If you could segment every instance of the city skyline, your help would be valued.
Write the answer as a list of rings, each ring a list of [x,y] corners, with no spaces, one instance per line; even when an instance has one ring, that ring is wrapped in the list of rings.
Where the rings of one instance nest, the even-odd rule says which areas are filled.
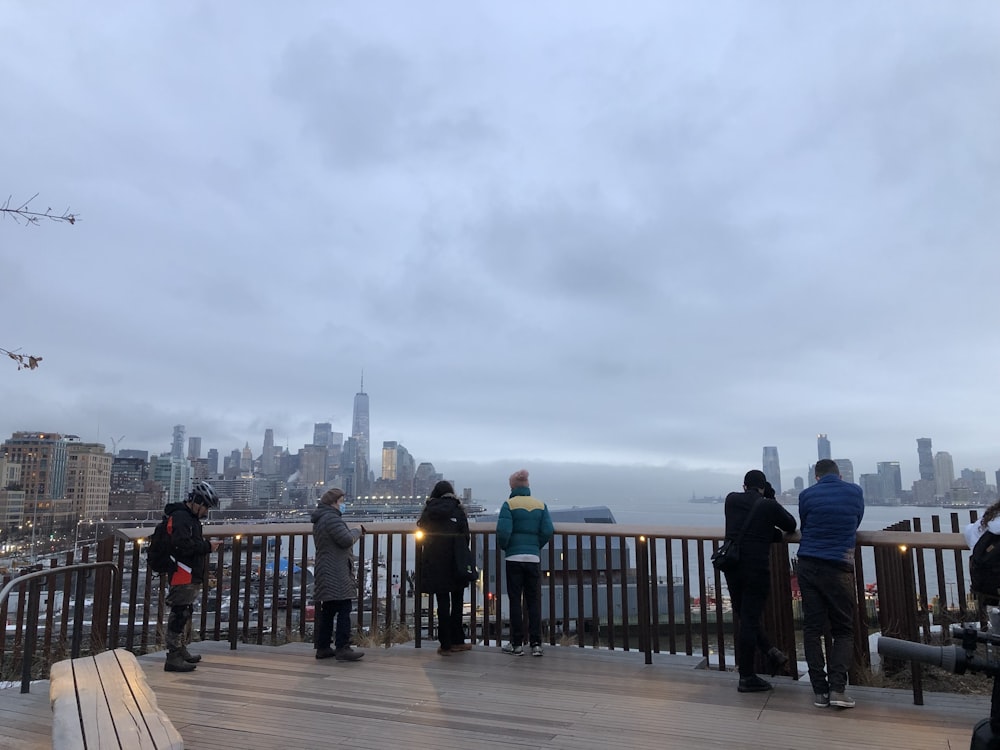
[[[786,486],[816,461],[816,435],[829,434],[835,457],[850,457],[857,477],[899,460],[904,487],[920,476],[913,440],[928,435],[961,466],[993,471],[1000,462],[988,373],[1000,357],[992,280],[1000,276],[998,140],[1000,4],[972,0],[961,14],[946,5],[896,0],[862,6],[634,3],[628,10],[588,1],[522,13],[474,0],[461,6],[303,2],[286,15],[252,3],[237,13],[205,3],[114,4],[63,7],[21,2],[6,7],[0,49],[7,97],[0,118],[7,139],[3,191],[38,210],[73,211],[79,221],[22,226],[0,216],[0,275],[5,281],[5,318],[0,347],[44,358],[35,371],[0,366],[0,433],[59,429],[103,444],[171,451],[174,424],[224,456],[250,442],[255,454],[268,427],[277,445],[303,446],[318,422],[350,436],[360,372],[372,398],[368,454],[377,471],[379,445],[395,440],[457,479],[455,467],[505,476],[522,463],[596,478],[612,494],[627,470],[681,494],[718,492],[761,462],[761,446],[778,447]]]

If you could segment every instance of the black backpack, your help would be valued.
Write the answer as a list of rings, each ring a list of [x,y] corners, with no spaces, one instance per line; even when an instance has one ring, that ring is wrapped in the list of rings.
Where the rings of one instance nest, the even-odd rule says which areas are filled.
[[[161,575],[171,575],[177,570],[177,563],[173,555],[173,546],[171,537],[172,529],[172,516],[165,516],[155,528],[146,549],[147,563],[150,570]]]
[[[1000,535],[986,531],[974,546],[970,559],[969,567],[971,582],[971,591],[988,601],[995,603],[1000,599]]]

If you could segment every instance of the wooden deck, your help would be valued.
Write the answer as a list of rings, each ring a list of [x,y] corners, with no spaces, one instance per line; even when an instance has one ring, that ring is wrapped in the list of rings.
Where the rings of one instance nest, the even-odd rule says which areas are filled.
[[[242,645],[234,652],[224,643],[193,644],[205,659],[190,675],[163,672],[163,653],[139,657],[158,701],[183,736],[187,750],[256,750],[340,748],[436,750],[440,748],[496,750],[558,749],[579,750],[693,748],[823,748],[827,750],[864,748],[967,749],[975,721],[989,714],[988,697],[927,693],[925,706],[914,706],[909,691],[850,688],[859,705],[850,711],[813,707],[809,682],[778,678],[776,691],[764,694],[738,694],[734,674],[693,668],[698,659],[654,654],[654,665],[644,665],[642,654],[548,647],[543,658],[505,656],[498,648],[477,646],[470,652],[441,658],[431,643],[418,650],[409,645],[369,650],[361,662],[316,661],[308,643],[273,647]],[[0,691],[0,748],[7,750],[50,750],[51,722],[47,682],[39,682],[24,696],[16,688]]]

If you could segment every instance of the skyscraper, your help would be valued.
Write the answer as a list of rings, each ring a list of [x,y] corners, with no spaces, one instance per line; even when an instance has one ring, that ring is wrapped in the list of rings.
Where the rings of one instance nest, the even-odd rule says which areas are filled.
[[[882,488],[881,496],[883,500],[894,500],[899,498],[902,489],[901,480],[901,474],[899,462],[891,461],[889,462],[877,462],[877,474],[880,479]]]
[[[930,438],[918,438],[917,441],[920,479],[933,481],[935,477],[934,468],[934,461],[932,451],[932,442]]]
[[[175,425],[173,429],[173,436],[171,453],[171,457],[177,459],[184,459],[184,447],[185,425]]]
[[[355,462],[355,470],[356,494],[366,494],[368,487],[368,475],[370,468],[369,397],[364,391],[362,374],[360,391],[355,395],[354,402],[352,430],[352,436],[357,442],[357,452]]]
[[[831,459],[831,445],[826,434],[819,434],[817,437],[818,459]]]
[[[853,463],[850,459],[840,458],[835,460],[841,477],[844,481],[853,483],[855,482],[854,475]]]
[[[67,461],[67,442],[61,434],[33,432],[16,432],[1,446],[8,462],[21,465],[21,478],[25,494],[24,501],[24,522],[31,522],[33,529],[37,528],[49,534],[54,526],[57,507],[55,501],[65,497]]]
[[[213,448],[207,452],[208,470],[213,477],[219,473],[219,454],[217,449]]]
[[[764,446],[763,450],[762,467],[763,472],[768,480],[774,488],[777,495],[782,493],[781,485],[780,466],[779,460],[778,451],[777,446]]]
[[[314,423],[314,432],[313,445],[326,447],[330,445],[332,434],[332,427],[331,423]]]
[[[202,440],[201,437],[188,437],[188,454],[187,458],[190,460],[201,459]]]
[[[934,467],[936,487],[936,495],[940,497],[944,497],[950,492],[952,484],[954,481],[954,469],[953,460],[949,452],[937,452],[934,458]]]
[[[261,471],[264,476],[272,476],[275,472],[275,455],[274,448],[273,429],[265,428],[263,447],[261,458]]]

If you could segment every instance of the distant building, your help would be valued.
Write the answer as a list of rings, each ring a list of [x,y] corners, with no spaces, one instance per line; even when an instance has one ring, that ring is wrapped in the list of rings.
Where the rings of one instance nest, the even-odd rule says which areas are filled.
[[[853,483],[855,482],[854,475],[853,462],[849,459],[843,458],[835,459],[841,478],[845,481]]]
[[[955,478],[954,467],[953,460],[949,452],[941,452],[935,453],[934,462],[934,468],[937,496],[941,498],[948,496]]]
[[[9,532],[20,528],[24,521],[24,508],[25,496],[21,481],[21,465],[9,462],[4,455],[0,452],[0,531]]]
[[[207,452],[207,462],[209,474],[214,477],[219,474],[219,453],[217,449],[213,448]]]
[[[432,463],[426,462],[422,462],[415,469],[413,494],[418,497],[423,498],[429,497],[435,484],[443,479],[443,474],[437,473]]]
[[[831,444],[826,434],[818,434],[817,439],[818,459],[831,459]]]
[[[264,434],[263,447],[261,455],[261,473],[266,476],[274,476],[276,467],[273,429],[267,427]]]
[[[325,484],[327,453],[326,446],[308,444],[299,450],[299,474],[298,483],[312,487],[321,487]]]
[[[172,447],[170,455],[173,458],[180,459],[184,459],[184,449],[185,425],[175,425],[173,429],[173,434]]]
[[[314,428],[313,445],[321,446],[325,447],[329,446],[332,440],[332,427],[331,423],[315,423]]]
[[[913,482],[912,489],[912,496],[913,504],[919,506],[933,506],[937,504],[935,501],[936,489],[936,484],[934,480],[926,479],[921,479]]]
[[[67,441],[66,499],[70,501],[77,521],[81,519],[97,519],[105,517],[108,513],[111,484],[111,473],[113,458],[104,444]]]
[[[877,462],[877,473],[882,484],[881,495],[882,499],[886,501],[891,501],[898,500],[902,489],[900,464],[897,461]]]
[[[866,502],[874,504],[879,504],[883,502],[882,491],[882,481],[878,474],[867,473],[860,475],[858,484],[861,486]]]
[[[920,479],[932,481],[935,479],[934,462],[932,451],[932,440],[929,438],[917,438],[917,443]]]
[[[800,493],[805,487],[804,480],[802,476],[796,476],[794,479],[794,487],[796,494]]]
[[[184,458],[176,458],[169,454],[162,454],[151,460],[151,471],[153,479],[164,488],[166,503],[186,502],[191,485],[191,474],[190,463]]]
[[[366,494],[368,489],[369,473],[371,467],[370,444],[370,422],[369,397],[364,391],[363,378],[362,374],[360,391],[355,395],[352,425],[352,436],[357,443],[354,459],[354,473],[355,492],[359,495]]]
[[[148,464],[146,460],[139,458],[123,457],[119,456],[113,459],[111,466],[110,493],[116,494],[141,491],[148,476]]]
[[[379,490],[401,496],[409,496],[413,495],[415,472],[415,461],[406,448],[395,441],[385,441],[383,445],[382,458],[382,476],[378,486]]]
[[[202,439],[199,437],[190,437],[188,440],[188,453],[187,458],[190,460],[201,459],[202,443]]]
[[[764,475],[774,488],[777,494],[782,494],[780,466],[777,446],[765,446],[763,449],[762,468]]]
[[[66,450],[67,444],[61,434],[38,432],[16,432],[3,443],[2,449],[9,463],[20,465],[24,494],[24,509],[25,523],[32,523],[40,533],[51,533],[59,508],[53,503],[65,497],[67,455]]]

